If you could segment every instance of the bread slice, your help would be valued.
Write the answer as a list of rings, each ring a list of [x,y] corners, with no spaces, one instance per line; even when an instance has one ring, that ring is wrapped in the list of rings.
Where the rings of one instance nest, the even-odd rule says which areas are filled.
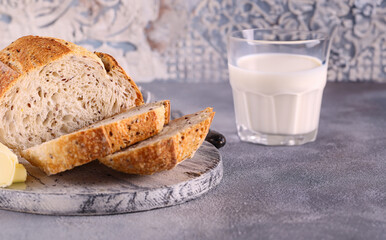
[[[15,41],[0,52],[0,122],[0,141],[17,152],[69,133],[143,103],[142,95],[136,85],[112,57],[103,53],[93,53],[72,43],[59,39],[34,36],[25,36]]]
[[[187,158],[191,158],[204,141],[215,113],[212,110],[212,108],[207,108],[204,110],[194,114],[187,115],[172,121],[157,135],[146,140],[103,158],[99,158],[100,162],[109,167],[121,172],[133,174],[138,174],[149,175],[160,171],[172,169],[179,163]]]
[[[65,171],[99,158],[106,156],[130,145],[148,138],[160,132],[163,128],[164,124],[169,122],[170,110],[169,100],[148,104],[133,108],[128,111],[94,124],[75,132],[27,149],[21,152],[22,156],[35,166],[39,167],[48,175],[50,175]]]

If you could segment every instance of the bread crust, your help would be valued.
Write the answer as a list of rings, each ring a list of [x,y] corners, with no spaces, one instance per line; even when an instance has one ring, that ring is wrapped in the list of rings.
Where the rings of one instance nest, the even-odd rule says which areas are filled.
[[[44,171],[47,175],[50,175],[65,171],[99,158],[103,157],[157,134],[162,130],[165,122],[165,111],[170,111],[162,105],[162,107],[158,107],[144,113],[93,128],[83,130],[70,134],[62,136],[58,138],[34,147],[22,151],[21,155],[33,165],[38,167]]]
[[[40,168],[48,175],[55,174],[85,164],[102,155],[105,155],[111,153],[111,143],[106,136],[106,132],[104,128],[96,128],[98,129],[93,129],[77,134],[66,135],[59,138],[57,142],[41,147],[43,148],[30,151],[27,149],[23,155],[32,164]]]
[[[209,116],[199,123],[193,124],[186,129],[172,136],[142,147],[132,150],[128,149],[103,158],[98,159],[100,162],[109,167],[118,171],[131,174],[150,175],[160,171],[169,170],[175,167],[179,163],[188,158],[191,158],[203,142],[208,132],[215,113],[216,112],[212,112],[212,108],[208,108],[203,111],[204,112],[210,113]],[[194,114],[183,116],[182,118],[189,117]],[[171,124],[179,119],[177,119],[170,122]]]
[[[170,113],[171,115],[170,106],[170,101],[168,100],[164,101],[163,100],[163,104],[165,109],[165,125],[169,124],[170,120]]]
[[[20,73],[15,70],[8,65],[2,62],[0,58],[0,70],[1,74],[0,79],[0,100],[5,93],[5,92],[13,86],[15,81],[20,75]]]
[[[133,80],[128,76],[124,70],[118,63],[115,59],[115,58],[110,55],[106,53],[98,52],[94,52],[101,60],[103,63],[107,73],[111,71],[118,71],[124,75],[127,80],[135,90],[137,97],[135,101],[135,105],[137,106],[143,104],[143,98],[141,93],[139,89]]]

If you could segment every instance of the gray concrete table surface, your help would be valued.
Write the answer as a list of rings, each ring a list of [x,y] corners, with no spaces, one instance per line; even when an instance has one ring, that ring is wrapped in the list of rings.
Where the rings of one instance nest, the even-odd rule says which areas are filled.
[[[158,99],[171,99],[172,109],[189,113],[200,110],[208,106],[214,107],[216,114],[212,127],[227,136],[228,144],[221,150],[224,166],[224,177],[219,186],[198,199],[176,206],[143,212],[106,216],[79,217],[47,216],[19,213],[0,210],[0,239],[185,239],[386,239],[386,85],[354,83],[328,83],[324,93],[318,137],[316,142],[294,147],[269,147],[240,142],[236,133],[231,90],[228,83],[215,84],[209,83],[194,84],[163,82],[140,84],[155,94]]]

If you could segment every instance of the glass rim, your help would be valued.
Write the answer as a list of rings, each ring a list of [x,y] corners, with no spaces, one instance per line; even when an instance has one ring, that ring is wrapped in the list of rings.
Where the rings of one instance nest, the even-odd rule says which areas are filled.
[[[243,42],[257,43],[268,44],[300,44],[309,43],[317,41],[328,40],[330,39],[329,33],[325,31],[307,30],[279,29],[271,28],[247,28],[249,29],[245,29],[234,31],[229,34],[228,35],[228,39],[231,40]],[[306,35],[307,34],[315,34],[319,35],[317,37],[303,40],[269,40],[249,39],[234,35],[239,34],[245,32],[257,32],[255,31],[262,32],[272,32],[272,33],[277,35],[293,33],[298,33]]]

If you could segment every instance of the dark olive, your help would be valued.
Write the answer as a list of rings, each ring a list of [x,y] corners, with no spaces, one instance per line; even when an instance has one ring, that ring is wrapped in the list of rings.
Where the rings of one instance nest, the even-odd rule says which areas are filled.
[[[210,129],[207,135],[205,140],[209,142],[214,145],[218,149],[226,145],[226,140],[225,136],[218,132]]]

